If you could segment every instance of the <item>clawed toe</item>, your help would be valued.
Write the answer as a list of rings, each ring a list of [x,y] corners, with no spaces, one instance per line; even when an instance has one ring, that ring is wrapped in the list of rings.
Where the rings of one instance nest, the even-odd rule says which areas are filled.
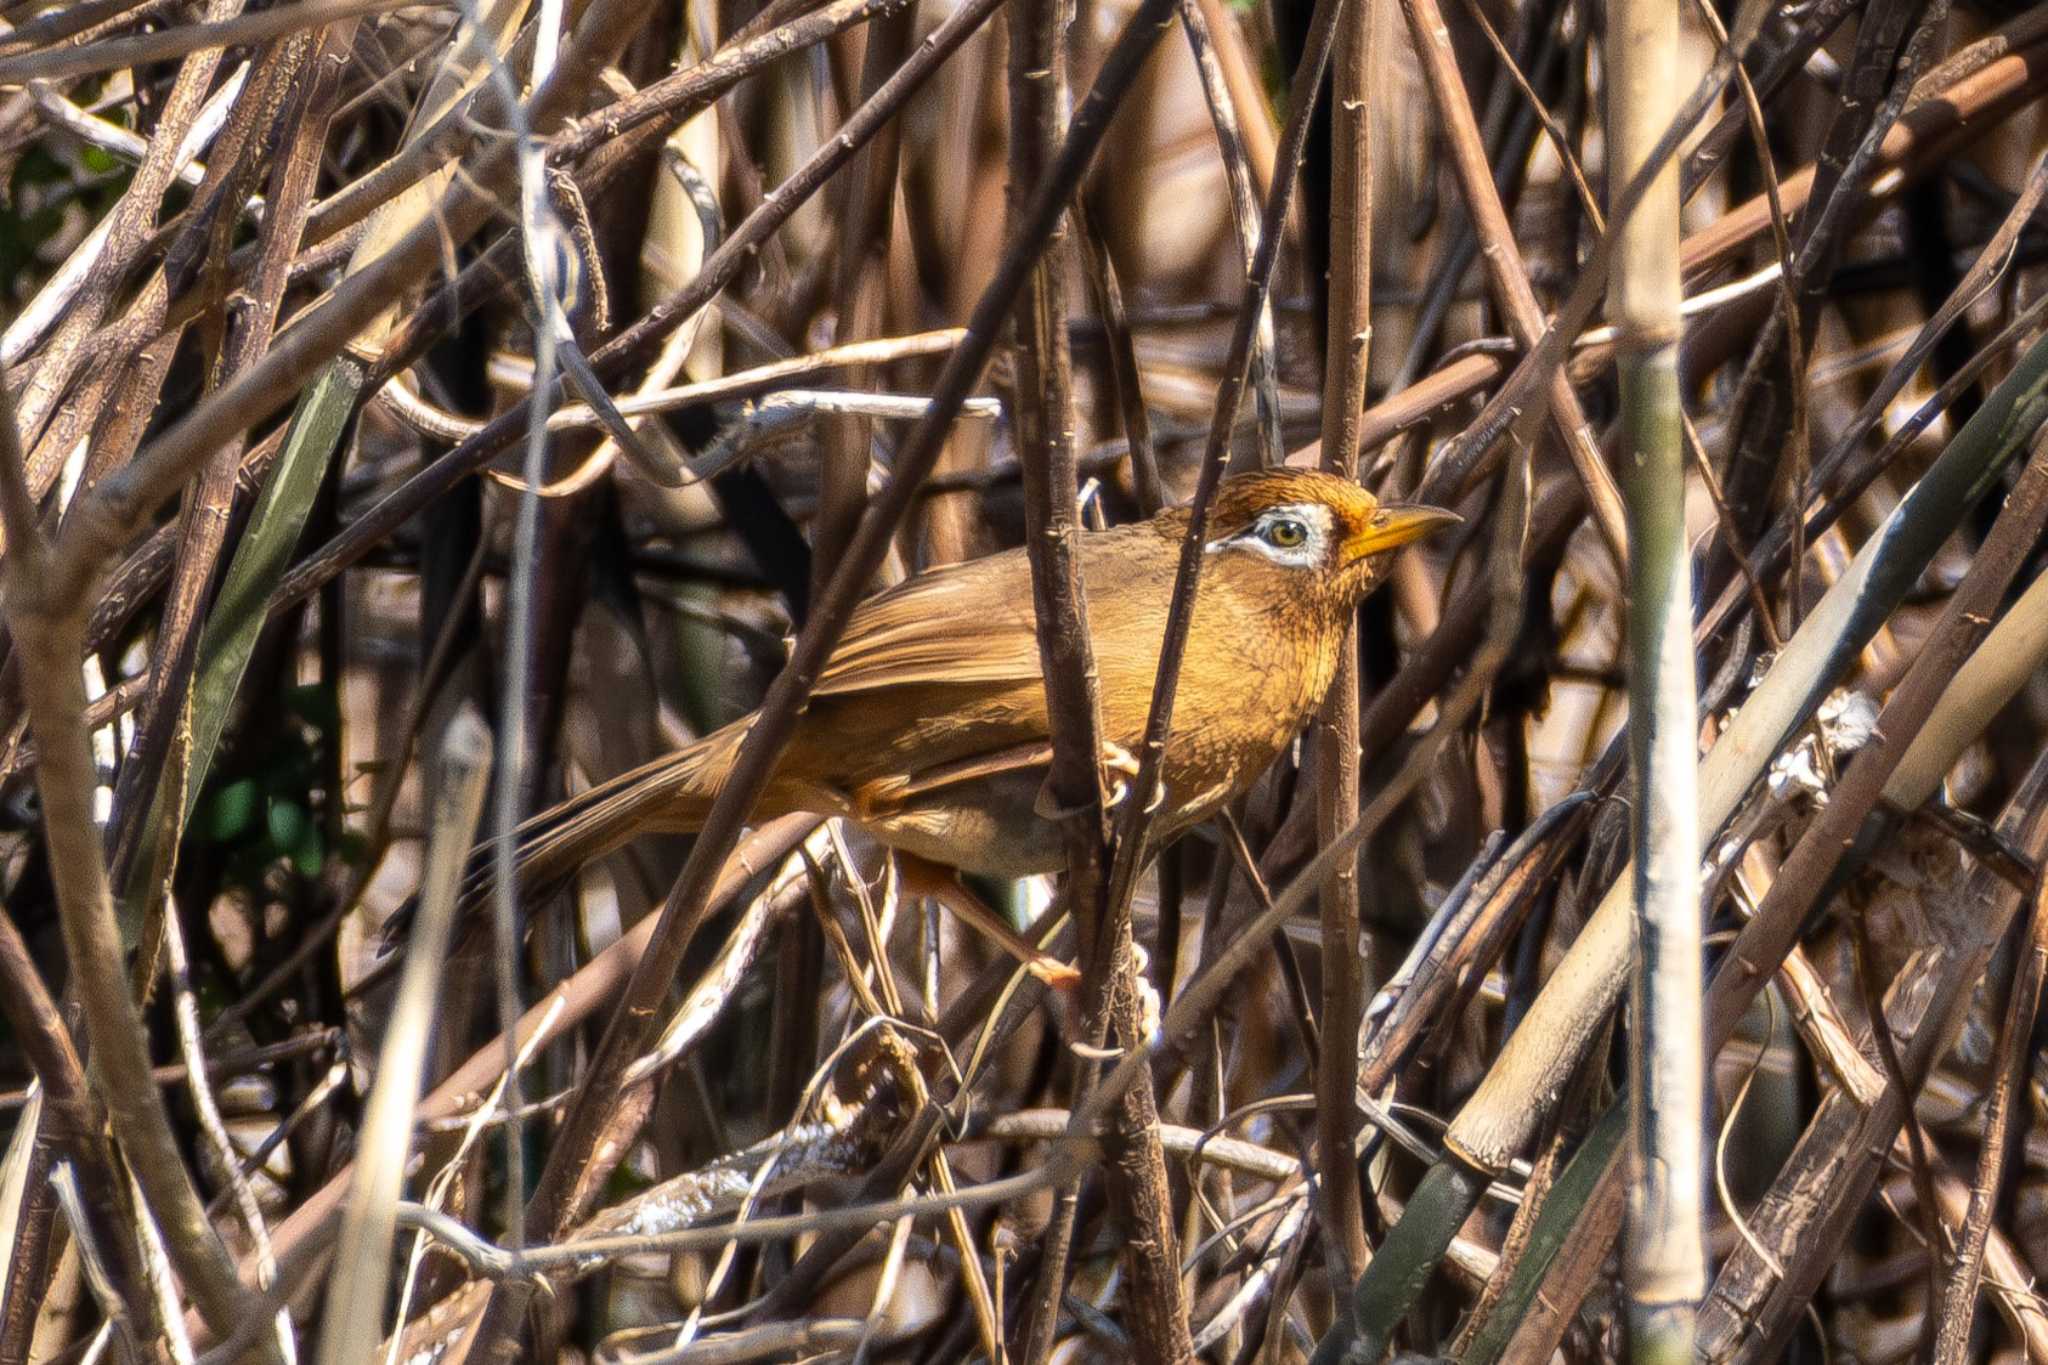
[[[1125,748],[1113,741],[1102,740],[1100,760],[1104,767],[1121,772],[1132,778],[1140,773],[1140,762]]]
[[[1129,796],[1130,784],[1127,778],[1135,778],[1140,774],[1141,764],[1127,749],[1113,741],[1104,740],[1101,745],[1100,762],[1105,773],[1120,773],[1125,776],[1111,778],[1105,800],[1106,807],[1113,809],[1120,806]],[[1158,800],[1156,795],[1151,809],[1157,809]]]

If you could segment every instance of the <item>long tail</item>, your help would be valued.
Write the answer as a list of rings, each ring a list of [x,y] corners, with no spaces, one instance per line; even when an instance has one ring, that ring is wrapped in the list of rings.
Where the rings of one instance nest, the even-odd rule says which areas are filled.
[[[728,772],[746,726],[736,723],[676,752],[610,779],[528,819],[515,829],[514,865],[521,899],[529,901],[549,893],[586,864],[616,850],[644,832],[686,833],[699,828]],[[458,904],[458,917],[471,917],[487,905],[495,883],[495,841],[479,841],[468,857]],[[383,926],[384,947],[393,947],[408,933],[416,906],[410,901]]]

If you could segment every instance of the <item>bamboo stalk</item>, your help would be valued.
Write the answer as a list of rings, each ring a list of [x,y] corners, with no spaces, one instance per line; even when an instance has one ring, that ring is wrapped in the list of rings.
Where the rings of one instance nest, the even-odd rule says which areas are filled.
[[[1631,1356],[1638,1362],[1679,1362],[1691,1357],[1697,1301],[1706,1287],[1702,934],[1700,914],[1696,696],[1691,624],[1690,557],[1684,518],[1685,463],[1677,366],[1681,303],[1678,167],[1667,162],[1630,218],[1618,228],[1610,273],[1610,313],[1617,330],[1617,366],[1621,398],[1621,461],[1629,538],[1627,624],[1632,808],[1634,951],[1630,976],[1630,1142],[1626,1272]],[[1646,160],[1677,109],[1677,11],[1673,0],[1609,0],[1606,34],[1610,184],[1624,184]]]
[[[2019,547],[2031,544],[2048,512],[2048,477],[2038,453],[1918,661],[1896,690],[1879,720],[1877,743],[1859,754],[1814,825],[1803,835],[1714,980],[1708,1021],[1710,1045],[1727,1040],[1752,996],[1780,961],[1813,906],[1840,886],[1847,862],[1860,862],[1897,820],[1888,810],[1908,737],[1931,728],[1956,739],[1956,727],[1940,723],[1936,708],[2018,563]],[[1562,1257],[1545,1281],[1545,1260],[1529,1262],[1518,1304],[1525,1309],[1541,1285],[1545,1300],[1567,1314],[1589,1287],[1615,1223],[1599,1207],[1619,1188],[1610,1175],[1616,1143],[1589,1140],[1572,1164],[1592,1168],[1583,1177],[1590,1208],[1562,1210],[1552,1251]],[[1805,1299],[1784,1276],[1748,1266],[1743,1276],[1733,1273],[1752,1259],[1745,1246],[1723,1267],[1702,1317],[1701,1339],[1761,1343],[1750,1330],[1763,1317],[1775,1314],[1776,1330],[1788,1330]],[[1785,1203],[1806,1226],[1792,1236],[1839,1236],[1845,1224],[1824,1230],[1829,1218],[1854,1204],[1834,1177],[1816,1182],[1789,1168],[1782,1181],[1793,1190],[1823,1191],[1819,1199],[1796,1194]],[[1837,1151],[1866,1169],[1865,1154],[1887,1152],[1904,1108],[1896,1090],[1887,1085],[1888,1128],[1866,1115],[1858,1121],[1880,1135],[1843,1142],[1823,1138],[1812,1146],[1830,1160]],[[1808,1257],[1794,1276],[1808,1294],[1832,1257]],[[1924,999],[1954,997],[1952,988],[1903,992]],[[1769,1314],[1756,1298],[1772,1300]]]
[[[1708,755],[1700,776],[1701,835],[1711,835],[1901,597],[1938,545],[2048,414],[2048,343],[2037,343],[1858,554],[1850,569],[1813,611]],[[1445,1134],[1449,1148],[1486,1169],[1498,1170],[1524,1145],[1618,993],[1630,940],[1624,881],[1605,897],[1547,988]]]

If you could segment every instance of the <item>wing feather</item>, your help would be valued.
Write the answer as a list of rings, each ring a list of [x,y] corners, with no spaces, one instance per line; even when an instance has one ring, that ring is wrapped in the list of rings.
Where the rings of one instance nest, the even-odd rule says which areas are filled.
[[[982,559],[929,571],[865,602],[856,610],[838,647],[822,671],[813,695],[832,696],[916,684],[1014,684],[1037,681],[1041,675],[1028,582],[1020,593],[1010,589],[1022,579],[1019,551],[1009,551]]]

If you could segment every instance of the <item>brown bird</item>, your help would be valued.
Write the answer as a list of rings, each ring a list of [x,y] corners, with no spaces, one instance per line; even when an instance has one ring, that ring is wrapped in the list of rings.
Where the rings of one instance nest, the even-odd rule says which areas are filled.
[[[1052,872],[1065,866],[1064,844],[1041,798],[1051,752],[1028,562],[1021,549],[923,573],[863,603],[853,615],[753,813],[756,820],[801,811],[848,818],[900,852],[958,869],[1005,878]],[[1244,792],[1314,714],[1334,675],[1347,623],[1401,546],[1457,518],[1435,507],[1386,505],[1351,482],[1320,473],[1274,469],[1225,479],[1216,494],[1162,778],[1156,848]],[[1106,764],[1127,770],[1146,723],[1188,509],[1176,507],[1142,522],[1080,536],[1079,557],[1097,669]],[[700,827],[754,719],[749,715],[683,749],[588,790],[519,826],[517,864],[528,889],[554,883],[645,832],[689,833]],[[1043,975],[1065,974],[998,921],[983,925]],[[948,903],[979,922],[983,913],[949,895]]]

